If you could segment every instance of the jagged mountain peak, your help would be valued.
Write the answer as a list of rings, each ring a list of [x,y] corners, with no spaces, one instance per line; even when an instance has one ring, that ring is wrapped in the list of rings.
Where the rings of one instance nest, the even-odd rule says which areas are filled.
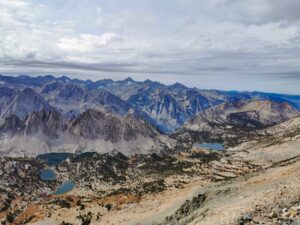
[[[141,82],[129,78],[119,81],[114,81],[110,79],[95,81],[89,80],[71,79],[67,77],[40,76],[36,77],[23,76],[19,77],[0,76],[0,112],[2,127],[2,132],[11,131],[30,138],[39,134],[38,141],[43,141],[48,150],[55,146],[60,146],[63,150],[62,143],[68,143],[68,147],[73,150],[78,148],[85,149],[112,150],[116,148],[133,149],[142,146],[145,150],[148,144],[150,149],[160,135],[156,128],[166,133],[171,133],[186,122],[185,127],[189,125],[197,130],[204,124],[207,130],[212,130],[211,124],[249,127],[255,129],[276,124],[294,116],[298,113],[293,106],[299,105],[299,96],[278,95],[255,92],[244,93],[213,90],[202,90],[195,88],[189,88],[179,83],[167,85],[154,81],[148,80]]]
[[[60,81],[65,82],[69,82],[71,79],[69,77],[65,76],[60,76],[62,77],[56,78]]]
[[[42,110],[38,112],[33,112],[27,116],[24,120],[25,126],[24,134],[28,136],[34,134],[41,133],[51,138],[57,138],[58,136],[58,131],[60,130],[64,130],[65,126],[64,121],[59,113],[55,111],[47,111],[43,109],[44,110]]]
[[[128,77],[122,80],[118,80],[114,82],[114,84],[123,85],[132,85],[140,83],[141,82],[136,81],[130,77]]]
[[[49,93],[54,91],[63,86],[63,84],[62,83],[58,81],[53,81],[55,82],[51,82],[43,86],[42,90],[41,91],[42,94],[49,94]]]
[[[9,116],[4,119],[4,121],[0,127],[0,135],[10,134],[11,135],[20,135],[29,136],[36,135],[44,135],[45,138],[58,138],[58,132],[66,129],[65,122],[61,115],[56,111],[47,111],[44,109],[40,111],[34,111],[30,113],[24,118],[20,118],[14,114]],[[41,136],[41,140],[43,137]]]
[[[173,84],[168,86],[169,89],[176,89],[177,90],[184,89],[188,88],[186,86],[178,82],[176,82]]]
[[[78,137],[83,137],[89,139],[102,139],[113,142],[117,142],[123,139],[127,141],[134,139],[139,135],[146,137],[153,137],[159,134],[151,125],[142,120],[138,119],[133,115],[129,114],[125,116],[120,116],[100,110],[93,109],[89,109],[82,113],[75,119],[71,123],[69,129],[72,134]]]
[[[126,102],[119,97],[113,94],[106,88],[91,89],[87,88],[82,84],[67,83],[53,82],[55,83],[50,83],[44,86],[41,93],[46,97],[49,96],[48,100],[54,105],[59,105],[61,109],[63,114],[68,115],[71,113],[72,117],[76,116],[81,112],[85,111],[90,108],[106,108],[106,110],[117,113],[123,115],[128,111],[129,107]]]
[[[153,81],[149,79],[146,79],[146,81],[145,79],[143,83],[152,83]]]
[[[56,109],[47,102],[41,95],[37,93],[31,88],[25,88],[14,96],[11,100],[4,108],[1,112],[1,117],[2,119],[8,116],[13,114],[21,118],[25,117],[25,116],[34,111],[46,110],[47,111],[56,111]]]
[[[73,98],[82,98],[86,91],[85,90],[83,87],[77,84],[72,84],[68,83],[60,88],[59,95],[60,97]]]
[[[125,82],[136,82],[130,77],[128,77],[123,80]]]
[[[42,110],[38,112],[33,112],[22,119],[14,115],[6,118],[5,123],[0,126],[0,136],[4,141],[0,141],[1,152],[11,151],[15,154],[26,151],[30,154],[35,154],[52,151],[68,151],[72,152],[81,151],[86,151],[109,152],[116,150],[123,152],[125,154],[129,154],[153,151],[159,151],[172,140],[164,136],[147,122],[137,118],[132,114],[122,116],[100,110],[93,109],[89,109],[69,121],[63,118],[58,112]],[[164,143],[160,140],[163,139]]]

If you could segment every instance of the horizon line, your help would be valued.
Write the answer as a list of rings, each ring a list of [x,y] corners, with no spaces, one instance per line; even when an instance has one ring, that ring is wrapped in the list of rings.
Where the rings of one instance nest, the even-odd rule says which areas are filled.
[[[2,73],[1,72],[0,76],[5,77],[16,77],[16,78],[24,76],[25,77],[35,78],[52,77],[55,79],[59,79],[66,78],[70,80],[77,80],[81,81],[86,82],[90,81],[94,83],[101,81],[108,80],[110,80],[114,82],[121,82],[127,80],[132,80],[133,82],[140,83],[144,83],[148,81],[155,83],[159,83],[160,84],[168,87],[173,86],[177,84],[184,86],[185,88],[192,89],[204,90],[217,91],[228,92],[249,93],[253,93],[258,92],[256,93],[271,94],[279,95],[294,96],[300,96],[300,93],[298,94],[279,93],[275,92],[268,92],[256,90],[233,90],[235,89],[229,90],[225,90],[213,88],[206,88],[190,87],[177,81],[171,84],[166,84],[166,83],[154,80],[148,78],[142,81],[135,80],[130,76],[125,77],[127,78],[121,79],[114,79],[110,78],[96,79],[97,80],[92,79],[88,79],[74,78],[70,77],[70,75],[62,74],[58,75],[52,74],[41,74],[37,75],[23,74],[18,74],[12,75],[14,74],[6,75]]]

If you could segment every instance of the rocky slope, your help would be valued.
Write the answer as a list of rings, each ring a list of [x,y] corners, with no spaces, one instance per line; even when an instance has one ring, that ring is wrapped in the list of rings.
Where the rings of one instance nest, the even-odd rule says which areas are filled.
[[[287,120],[300,114],[297,110],[287,103],[280,103],[264,100],[251,100],[249,101],[241,101],[227,102],[217,106],[208,109],[198,115],[193,119],[187,122],[184,127],[187,129],[198,130],[202,130],[201,125],[205,123],[227,124],[232,126],[250,128],[257,129],[277,124]]]
[[[290,104],[297,105],[297,96],[270,95],[261,93],[250,93],[228,92],[213,90],[200,90],[196,88],[190,88],[178,83],[169,86],[148,80],[141,82],[135,81],[130,78],[121,81],[105,80],[96,81],[72,79],[65,77],[57,78],[50,76],[31,77],[27,76],[12,77],[0,76],[0,105],[1,153],[26,152],[31,148],[35,152],[96,150],[104,152],[116,149],[129,153],[129,149],[135,149],[130,152],[142,152],[162,149],[177,146],[176,150],[189,147],[196,141],[215,140],[221,140],[230,145],[238,144],[237,140],[243,140],[251,130],[255,130],[277,124],[298,114],[298,111]],[[172,136],[180,141],[178,142],[160,134],[155,135],[158,131],[171,132],[180,126],[179,130]],[[106,113],[98,113],[99,110]]]
[[[221,224],[225,225],[234,224],[296,224],[300,222],[299,200],[299,166],[300,122],[299,118],[294,118],[281,124],[260,130],[260,136],[253,136],[242,144],[232,149],[228,149],[224,152],[208,150],[195,147],[188,150],[171,154],[145,154],[129,156],[119,153],[89,153],[74,155],[55,166],[48,166],[44,162],[34,158],[22,158],[0,157],[0,219],[3,223],[28,224],[40,225],[45,224],[126,224],[130,225],[141,224],[162,224],[166,225],[177,224]],[[76,189],[64,195],[49,195],[62,181],[72,181],[76,183]],[[54,170],[58,178],[54,181],[44,181],[39,178],[39,171],[46,168]],[[281,142],[275,142],[278,137]]]
[[[183,86],[174,85],[167,87],[164,86],[157,88],[149,88],[131,96],[128,100],[129,103],[140,110],[147,113],[151,118],[155,120],[158,126],[164,131],[168,132],[172,131],[176,128],[180,127],[187,119],[191,118],[200,112],[208,108],[221,103],[226,100],[226,96],[225,92],[209,91],[208,92],[195,89],[190,89]]]
[[[176,141],[164,136],[144,120],[138,119],[132,114],[122,116],[93,109],[90,109],[71,120],[66,119],[62,115],[55,111],[48,112],[45,110],[38,112],[33,112],[22,119],[14,115],[6,118],[0,128],[0,140],[1,154],[11,155],[26,154],[33,155],[50,152],[66,152],[87,151],[108,152],[113,150],[122,152],[126,154],[154,152],[158,152],[161,150],[171,148],[171,144],[176,144]]]
[[[26,88],[14,94],[9,94],[9,93],[14,91],[12,89],[6,90],[10,96],[10,98],[3,104],[3,108],[1,110],[1,119],[3,119],[9,116],[14,115],[15,115],[21,118],[25,117],[27,115],[32,112],[37,111],[45,110],[48,111],[56,111],[56,109],[52,106],[40,95],[30,88]]]
[[[58,110],[67,118],[72,118],[85,111],[90,108],[101,109],[123,115],[130,111],[134,111],[136,115],[143,118],[162,131],[168,133],[172,132],[183,125],[185,121],[190,119],[199,113],[211,107],[227,102],[256,99],[257,100],[268,100],[274,102],[287,102],[299,110],[300,108],[300,96],[273,94],[254,92],[229,92],[213,90],[202,90],[195,88],[190,88],[178,83],[171,85],[166,85],[149,80],[141,82],[128,78],[124,80],[116,81],[108,79],[96,81],[87,80],[71,79],[65,76],[57,78],[50,75],[44,76],[33,77],[22,75],[17,77],[3,76],[0,75],[0,105],[4,102],[3,107],[13,102],[16,94],[26,88],[30,88],[36,92],[34,95],[38,94],[44,98],[47,102]],[[16,110],[8,110],[4,117],[9,116],[9,113],[17,112],[19,116],[27,114],[33,110],[41,110],[38,102],[36,106],[28,107],[22,106],[21,109],[15,107]],[[1,109],[1,115],[3,106]]]
[[[106,110],[112,112],[122,115],[126,114],[130,108],[130,107],[127,103],[108,91],[104,89],[96,90],[90,90],[85,88],[78,84],[74,84],[70,83],[64,84],[57,81],[48,84],[43,87],[41,93],[50,103],[54,105],[61,110],[62,113],[69,117],[71,115],[75,116],[82,112],[83,112],[90,108],[101,108]]]
[[[227,102],[217,106],[210,108],[199,114],[194,118],[186,122],[182,128],[178,129],[174,136],[184,141],[190,141],[194,142],[201,141],[221,141],[228,145],[235,145],[244,141],[248,136],[252,137],[257,136],[258,130],[275,125],[295,117],[299,116],[299,112],[288,103],[279,103],[266,100],[240,100],[242,101]]]
[[[129,78],[122,81],[105,80],[97,81],[83,81],[66,77],[56,78],[52,76],[34,77],[25,76],[11,77],[0,76],[0,112],[1,116],[0,135],[0,224],[60,225],[117,224],[133,225],[140,224],[182,225],[187,224],[220,224],[224,225],[241,224],[261,224],[294,225],[300,222],[299,176],[300,166],[300,118],[297,110],[298,96],[292,96],[252,92],[227,92],[189,88],[177,83],[169,86],[148,80],[140,83]],[[217,151],[191,146],[198,141],[223,141],[226,147],[226,151]],[[35,157],[36,153],[65,152],[74,152],[55,164],[50,164],[47,157],[59,158],[58,154]],[[60,195],[55,192],[62,183],[72,181],[76,185],[73,190]],[[40,173],[48,169],[56,174],[54,180],[43,180]],[[171,131],[184,124],[183,128],[178,129],[172,137],[163,134],[158,130]]]

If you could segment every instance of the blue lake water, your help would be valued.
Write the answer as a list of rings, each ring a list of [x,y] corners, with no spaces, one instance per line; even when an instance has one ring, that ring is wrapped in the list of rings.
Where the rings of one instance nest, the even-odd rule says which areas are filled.
[[[74,182],[70,181],[66,181],[68,182],[63,182],[56,190],[54,193],[56,195],[61,195],[73,190],[75,187],[76,186]]]
[[[63,182],[62,184],[58,186],[56,190],[53,194],[58,195],[64,194],[74,189],[75,187],[75,183],[71,181],[66,181],[68,182]],[[57,179],[57,175],[56,174],[53,170],[49,169],[43,169],[45,170],[41,170],[40,175],[41,180],[46,181],[55,181]]]
[[[52,181],[56,180],[57,177],[54,171],[50,169],[45,169],[41,171],[39,175],[42,180],[45,181]]]
[[[49,166],[53,166],[58,165],[64,160],[65,160],[70,157],[74,155],[75,154],[69,153],[49,153],[45,154],[39,155],[36,157],[46,162]]]
[[[223,144],[221,143],[195,143],[194,146],[196,147],[200,147],[214,150],[223,151],[225,150],[225,148]]]

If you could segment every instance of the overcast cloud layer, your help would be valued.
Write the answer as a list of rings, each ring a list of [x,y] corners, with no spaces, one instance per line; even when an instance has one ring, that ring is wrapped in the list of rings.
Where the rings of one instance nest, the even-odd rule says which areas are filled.
[[[152,79],[167,83],[180,82],[190,86],[230,90],[254,90],[300,94],[300,0],[139,0],[0,0],[0,73],[5,74],[62,74],[83,79],[100,79],[105,78],[120,79],[130,76],[138,80]]]

